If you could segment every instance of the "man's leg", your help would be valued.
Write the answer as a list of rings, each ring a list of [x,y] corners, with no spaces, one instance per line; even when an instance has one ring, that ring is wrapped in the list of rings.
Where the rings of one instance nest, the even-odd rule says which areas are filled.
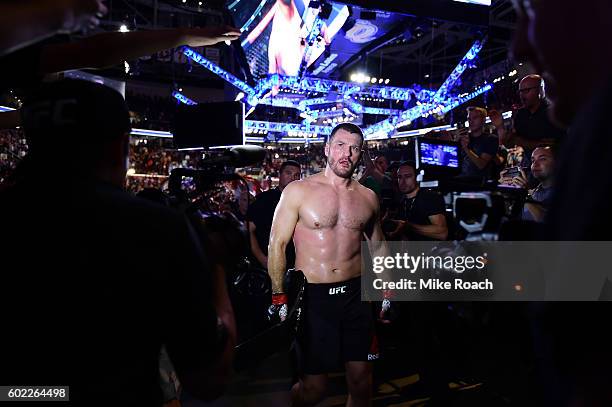
[[[372,363],[363,361],[350,361],[345,363],[346,373],[346,377],[349,394],[347,402],[347,407],[354,407],[371,406],[372,391]]]
[[[324,398],[327,386],[327,374],[308,375],[308,374],[302,377],[298,383],[294,384],[291,393],[292,405],[293,407],[312,406],[318,403]]]

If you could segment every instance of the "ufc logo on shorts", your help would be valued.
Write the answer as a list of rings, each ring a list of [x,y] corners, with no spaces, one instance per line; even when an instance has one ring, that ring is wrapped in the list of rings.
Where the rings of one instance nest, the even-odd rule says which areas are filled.
[[[340,286],[342,287],[338,287],[330,288],[329,290],[329,294],[332,295],[338,294],[341,293],[345,293],[346,286]]]

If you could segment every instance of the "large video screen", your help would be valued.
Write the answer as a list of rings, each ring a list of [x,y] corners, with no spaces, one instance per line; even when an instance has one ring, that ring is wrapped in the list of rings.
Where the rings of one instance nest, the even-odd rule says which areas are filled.
[[[236,25],[243,31],[241,40],[251,72],[256,78],[275,73],[291,76],[297,76],[302,68],[310,67],[309,76],[325,77],[364,47],[387,32],[396,24],[407,17],[385,12],[373,12],[356,7],[328,1],[319,16],[321,21],[319,38],[310,45],[307,40],[316,23],[316,11],[322,3],[309,0],[232,0],[227,3]]]
[[[440,144],[433,142],[427,142],[421,141],[419,145],[420,149],[420,160],[422,165],[430,165],[444,167],[458,168],[459,164],[459,149],[458,145]]]

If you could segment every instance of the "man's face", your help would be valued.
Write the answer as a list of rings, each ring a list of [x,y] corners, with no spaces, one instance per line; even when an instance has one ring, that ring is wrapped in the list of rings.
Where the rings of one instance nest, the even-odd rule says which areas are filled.
[[[389,165],[387,160],[384,156],[380,156],[376,158],[374,163],[378,170],[384,173],[387,171]]]
[[[471,110],[468,112],[468,116],[469,130],[473,132],[479,130],[483,127],[485,122],[485,118],[483,117],[482,116],[480,112],[475,110]]]
[[[279,176],[279,189],[282,191],[288,184],[292,182],[300,179],[301,175],[301,168],[291,165],[286,165],[283,169]]]
[[[587,3],[573,0],[513,0],[518,19],[512,50],[515,60],[527,60],[532,64],[535,71],[542,74],[546,83],[548,96],[553,103],[551,111],[554,120],[563,124],[569,124],[584,100],[587,93],[593,90],[586,86],[586,78],[590,81],[599,75],[595,70],[610,66],[604,62],[594,41],[601,40],[603,29],[608,24],[609,15],[604,17],[606,11],[610,10],[609,0],[594,0]],[[577,63],[570,63],[575,59]]]
[[[540,87],[540,80],[533,78],[525,78],[520,82],[518,91],[519,93],[520,99],[523,105],[524,106],[529,109],[535,107],[538,103],[540,99],[539,97]]]
[[[539,181],[544,181],[550,178],[553,173],[554,169],[554,157],[550,149],[544,148],[536,148],[532,154],[532,158],[531,171],[534,177]]]
[[[342,178],[350,178],[352,175],[362,154],[362,139],[358,134],[352,133],[340,128],[334,135],[331,141],[326,144],[325,149],[325,153],[327,157],[329,168],[338,176]]]
[[[401,166],[398,170],[397,175],[398,187],[400,192],[404,194],[408,194],[412,192],[416,189],[417,185],[416,180],[416,174],[414,168],[407,166]]]

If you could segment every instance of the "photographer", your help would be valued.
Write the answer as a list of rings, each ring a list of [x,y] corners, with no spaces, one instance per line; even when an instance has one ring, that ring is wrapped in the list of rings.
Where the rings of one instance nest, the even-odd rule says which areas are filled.
[[[463,161],[462,170],[459,176],[474,179],[479,181],[491,179],[493,166],[493,161],[498,149],[499,143],[496,137],[485,134],[484,126],[487,115],[486,109],[479,107],[471,107],[467,108],[469,127],[458,130],[455,138],[459,141],[462,149]]]
[[[543,222],[552,197],[553,187],[553,176],[555,163],[555,159],[552,147],[539,147],[534,150],[531,157],[531,173],[539,183],[534,189],[529,190],[529,194],[523,208],[522,219],[537,222]],[[528,180],[527,176],[523,170],[519,168],[520,172],[516,176],[510,177],[508,175],[509,169],[501,173],[500,184],[511,185],[520,188],[528,189]]]
[[[5,319],[12,319],[14,331],[2,338],[3,382],[24,385],[70,385],[70,401],[83,405],[162,405],[158,371],[160,349],[164,344],[186,392],[201,399],[211,399],[219,395],[228,376],[235,337],[233,314],[220,270],[211,270],[192,228],[185,217],[170,209],[132,196],[124,191],[130,127],[128,110],[120,94],[101,85],[80,81],[67,80],[41,86],[23,105],[23,123],[30,151],[20,166],[17,182],[0,195],[0,214],[3,227],[3,274],[1,304]],[[45,199],[44,213],[39,203],[42,196],[55,198]],[[60,181],[55,185],[48,183],[50,174]]]

